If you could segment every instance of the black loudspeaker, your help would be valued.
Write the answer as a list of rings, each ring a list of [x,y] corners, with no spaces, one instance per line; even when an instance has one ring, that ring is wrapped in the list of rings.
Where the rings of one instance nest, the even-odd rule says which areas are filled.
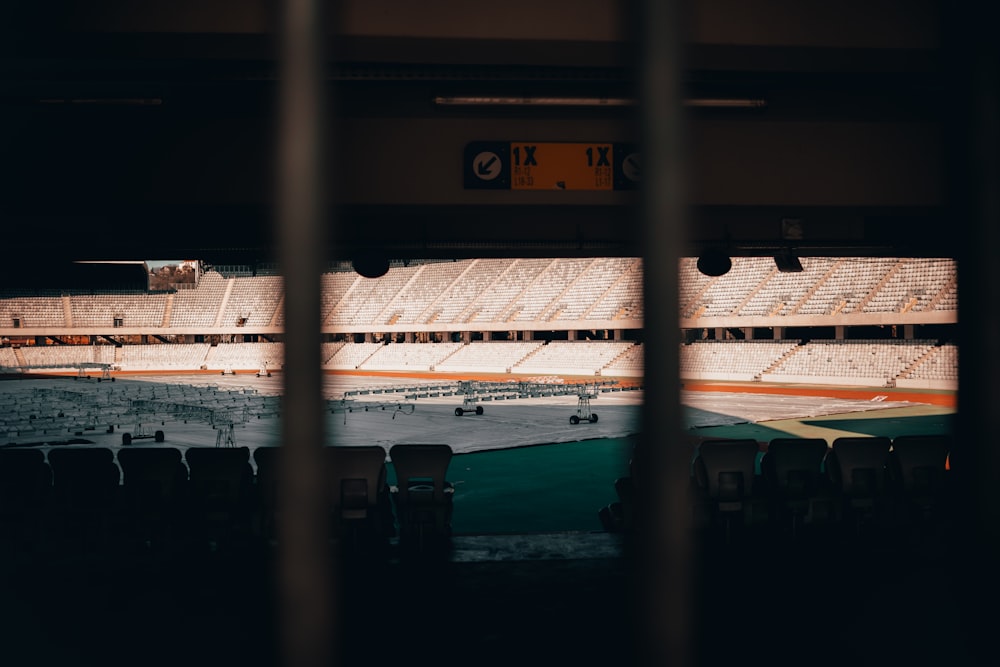
[[[699,258],[697,262],[697,267],[699,271],[705,275],[712,276],[720,276],[726,274],[732,267],[732,263],[731,259],[728,255],[718,251],[710,250],[703,253]]]
[[[362,276],[368,278],[377,278],[386,274],[389,269],[389,259],[386,257],[377,253],[366,252],[356,256],[353,260],[353,267],[356,272]]]

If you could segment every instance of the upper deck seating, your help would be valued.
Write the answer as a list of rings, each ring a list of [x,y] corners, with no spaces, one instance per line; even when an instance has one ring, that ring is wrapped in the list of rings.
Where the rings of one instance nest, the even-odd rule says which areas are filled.
[[[149,329],[160,328],[163,324],[167,295],[163,293],[149,293],[119,294],[109,293],[107,294],[73,295],[70,298],[72,317],[72,326],[85,328],[90,327],[106,328],[111,327],[139,327]]]
[[[577,284],[577,280],[591,264],[591,259],[563,258],[555,260],[530,283],[511,305],[507,317],[507,321],[532,322],[549,318],[564,303],[574,298],[586,302],[594,302],[601,294],[589,290],[589,284]]]
[[[456,281],[472,264],[471,260],[451,262],[436,262],[424,264],[418,267],[412,279],[395,295],[376,319],[376,323],[399,324],[425,324],[439,319],[442,307],[439,305],[442,297]]]
[[[946,297],[954,287],[957,271],[955,260],[948,258],[917,258],[901,260],[889,277],[877,290],[863,308],[864,312],[917,312],[935,309],[955,309],[958,303]]]
[[[554,260],[532,258],[509,260],[505,270],[493,280],[468,308],[469,316],[467,322],[497,322],[510,321],[514,314],[511,309],[516,305],[515,301],[537,277],[551,265]]]
[[[773,317],[792,314],[811,289],[821,282],[824,276],[833,269],[837,260],[830,258],[809,258],[802,262],[803,271],[795,273],[789,272],[771,271],[763,281],[753,289],[747,291],[747,295],[739,306],[737,314],[741,316]],[[766,258],[761,261],[769,262],[771,258]]]
[[[283,292],[283,278],[279,276],[254,276],[231,278],[232,283],[221,320],[222,325],[228,327],[236,326],[265,327],[270,325],[282,298]]]
[[[15,295],[7,296],[5,292],[0,292],[0,326],[28,329],[42,327],[65,327],[71,325],[66,321],[63,298],[56,295]]]
[[[221,310],[229,281],[216,271],[206,271],[202,275],[196,288],[178,290],[173,296],[169,322],[170,327],[176,328],[185,327],[214,327],[221,314]]]
[[[886,277],[899,260],[895,258],[864,258],[864,261],[844,260],[830,276],[818,286],[798,308],[797,314],[808,315],[828,315],[836,313],[845,314],[855,312],[868,296]]]
[[[641,310],[641,260],[636,258],[620,257],[594,258],[586,268],[544,314],[543,319],[554,322],[611,319],[631,307],[629,314],[638,315]],[[638,278],[640,298],[636,299],[635,287]]]
[[[739,307],[749,294],[756,290],[769,275],[775,271],[773,261],[762,261],[768,258],[737,257],[733,259],[732,269],[718,280],[711,282],[697,300],[700,305],[705,307],[701,315],[705,317],[735,315]]]
[[[468,321],[479,309],[479,298],[487,292],[502,273],[507,270],[511,260],[488,258],[471,260],[461,279],[451,283],[435,301],[424,319],[428,323],[454,324]]]
[[[379,314],[383,312],[416,272],[418,267],[392,267],[382,278],[372,279],[361,279],[352,283],[349,290],[337,301],[327,319],[329,324],[338,325],[385,324],[377,321]]]

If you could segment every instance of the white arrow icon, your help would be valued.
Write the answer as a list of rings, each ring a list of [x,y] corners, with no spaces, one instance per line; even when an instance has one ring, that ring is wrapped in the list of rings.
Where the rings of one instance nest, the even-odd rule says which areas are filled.
[[[502,165],[500,158],[496,153],[489,151],[485,151],[477,154],[473,161],[473,170],[476,176],[482,180],[487,181],[493,180],[501,173]]]
[[[637,153],[631,153],[625,157],[622,163],[622,170],[625,177],[634,182],[639,182],[640,172],[639,157]]]

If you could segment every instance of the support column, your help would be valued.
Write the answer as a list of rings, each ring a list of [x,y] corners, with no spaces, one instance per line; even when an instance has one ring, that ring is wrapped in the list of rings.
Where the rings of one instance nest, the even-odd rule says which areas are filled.
[[[678,331],[679,296],[678,283],[679,248],[684,248],[688,222],[685,175],[689,173],[684,146],[687,135],[682,90],[682,44],[686,36],[682,1],[643,0],[633,5],[638,13],[630,18],[637,32],[640,150],[643,162],[639,218],[640,247],[644,249],[643,266],[646,341],[644,383],[646,409],[642,415],[642,433],[635,456],[637,473],[656,483],[639,485],[643,507],[649,508],[634,536],[637,558],[632,585],[635,603],[637,665],[693,665],[696,619],[693,582],[698,578],[694,565],[693,529],[686,511],[690,455],[677,457],[678,448],[662,446],[682,441]]]
[[[846,329],[844,325],[835,325],[834,330],[835,340],[845,340],[845,329]]]
[[[958,324],[960,390],[953,447],[950,462],[956,495],[953,506],[960,509],[953,518],[958,539],[954,544],[954,554],[962,554],[954,588],[961,613],[966,622],[971,662],[985,664],[995,659],[995,626],[990,615],[978,612],[982,601],[1000,595],[1000,577],[995,564],[1000,561],[1000,497],[996,492],[996,472],[1000,463],[1000,451],[986,434],[996,433],[1000,388],[995,380],[1000,370],[1000,358],[992,335],[1000,329],[1000,311],[992,306],[1000,296],[1000,273],[996,269],[995,250],[1000,239],[1000,49],[988,4],[970,2],[942,3],[945,19],[942,37],[946,107],[943,144],[947,161],[944,167],[949,207],[946,212],[949,224],[936,230],[942,236],[960,234],[957,262],[963,302],[985,306],[962,309]]]
[[[277,598],[281,664],[296,667],[318,667],[330,665],[338,653],[340,624],[332,601],[338,595],[336,553],[327,541],[323,447],[329,444],[325,436],[325,402],[322,389],[321,320],[320,316],[321,274],[325,263],[326,229],[336,227],[332,209],[328,212],[323,197],[331,182],[325,171],[323,154],[327,145],[323,130],[325,78],[321,70],[324,50],[322,32],[327,26],[319,0],[285,0],[281,17],[279,126],[276,240],[284,282],[286,323],[285,327],[284,406],[278,489],[280,515],[277,563]]]

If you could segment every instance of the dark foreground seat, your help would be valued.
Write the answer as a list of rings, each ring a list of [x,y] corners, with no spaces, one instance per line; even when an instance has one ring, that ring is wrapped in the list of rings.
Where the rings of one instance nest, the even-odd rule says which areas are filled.
[[[892,506],[887,484],[887,467],[891,442],[888,437],[841,437],[834,440],[827,461],[827,468],[835,490],[839,495],[839,503],[845,525],[852,526],[858,536],[868,533],[880,535],[890,523]]]
[[[382,446],[334,446],[325,448],[329,516],[332,537],[348,547],[361,547],[385,545],[395,532],[392,504],[387,480],[386,451]]]
[[[396,512],[400,528],[400,545],[414,547],[419,551],[448,545],[451,536],[452,503],[454,487],[445,477],[453,454],[451,447],[445,444],[401,444],[392,446],[389,452],[390,458],[396,472],[397,484],[394,494]]]
[[[188,515],[195,534],[204,543],[214,547],[248,538],[251,534],[253,503],[253,469],[250,463],[250,453],[248,447],[226,448],[192,447],[187,450],[185,456],[189,470],[189,484]]]
[[[651,489],[651,485],[641,483],[644,477],[648,477],[650,473],[644,471],[642,452],[641,448],[637,447],[630,458],[628,475],[614,479],[614,486],[617,500],[599,509],[598,517],[605,530],[609,532],[632,532],[640,528],[648,516],[647,501],[646,495]],[[683,480],[682,494],[671,494],[673,499],[680,498],[689,519],[693,521],[695,506],[699,499],[693,476],[693,462],[696,449],[695,444],[688,442],[677,442],[661,451],[667,458],[666,464],[677,471],[677,478]]]
[[[121,503],[121,515],[124,529],[129,538],[151,544],[173,544],[182,537],[184,524],[182,515],[188,478],[188,472],[179,449],[171,447],[132,447],[119,450],[117,458],[122,472]]]
[[[256,469],[255,483],[253,495],[254,531],[259,538],[266,540],[272,540],[277,539],[277,522],[279,514],[278,491],[278,459],[280,455],[280,446],[259,446],[254,449],[252,456]]]
[[[721,528],[726,541],[731,540],[735,532],[762,522],[767,518],[766,503],[757,480],[756,468],[760,447],[755,439],[721,439],[704,441],[698,447],[694,462],[695,479],[701,494],[701,501],[706,507],[710,527]]]
[[[43,535],[44,524],[51,499],[52,487],[52,472],[43,452],[39,449],[20,448],[16,449],[0,449],[0,551],[26,551],[38,545]]]
[[[121,472],[115,462],[113,452],[107,448],[75,447],[60,447],[49,450],[48,461],[53,473],[53,528],[57,537],[70,542],[73,546],[86,552],[100,551],[108,546],[115,520],[121,477]]]
[[[944,518],[950,506],[951,496],[949,485],[947,464],[952,445],[952,437],[945,435],[902,435],[893,439],[888,461],[889,476],[897,499],[896,507],[900,521],[905,525],[922,530],[935,528]]]
[[[835,504],[832,490],[824,467],[829,448],[826,440],[821,438],[775,438],[770,441],[761,462],[761,472],[771,504],[771,516],[780,531],[796,539],[803,529],[829,527],[835,519]]]

